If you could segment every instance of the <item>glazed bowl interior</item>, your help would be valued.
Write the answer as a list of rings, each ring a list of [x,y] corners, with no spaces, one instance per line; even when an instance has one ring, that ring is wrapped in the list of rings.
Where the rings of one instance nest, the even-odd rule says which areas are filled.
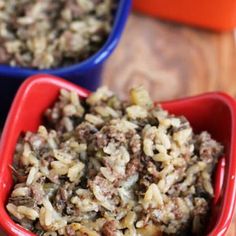
[[[221,170],[225,170],[225,175],[217,172],[217,176],[222,176],[223,184],[222,190],[219,178],[215,179],[215,186],[218,190],[216,195],[217,199],[212,203],[212,207],[210,221],[208,225],[207,234],[213,236],[220,235],[224,235],[230,223],[233,213],[235,198],[235,181],[234,176],[236,172],[236,165],[235,161],[236,155],[234,144],[235,140],[235,103],[233,99],[225,94],[217,93],[211,93],[190,98],[162,103],[163,108],[176,115],[184,115],[190,122],[196,133],[205,130],[209,131],[213,137],[224,145],[225,149],[225,167]],[[9,166],[12,162],[16,143],[20,134],[26,131],[36,131],[38,126],[42,121],[42,116],[45,109],[51,106],[56,99],[61,88],[77,91],[81,97],[86,97],[90,92],[66,81],[49,75],[39,75],[25,81],[19,90],[16,96],[7,119],[3,132],[0,147],[0,154],[1,158],[0,169],[0,216],[6,220],[0,222],[1,227],[10,235],[27,236],[34,235],[12,221],[5,209],[5,204],[13,183],[12,174],[11,170]]]
[[[224,145],[224,156],[218,163],[214,177],[214,182],[215,198],[212,203],[210,216],[206,231],[208,235],[214,236],[219,235],[224,235],[230,223],[225,220],[231,216],[232,218],[235,201],[235,168],[236,154],[234,145],[235,141],[235,102],[228,96],[222,93],[210,93],[181,100],[166,102],[162,103],[163,108],[176,115],[184,115],[190,122],[196,134],[202,131],[208,131],[212,136],[212,137]],[[233,196],[233,199],[230,199],[229,196]],[[226,212],[225,209],[229,209]]]

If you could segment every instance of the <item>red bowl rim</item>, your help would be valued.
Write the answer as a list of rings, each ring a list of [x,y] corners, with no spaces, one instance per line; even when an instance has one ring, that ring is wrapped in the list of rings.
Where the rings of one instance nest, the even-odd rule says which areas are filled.
[[[207,236],[220,236],[225,234],[231,222],[233,216],[236,199],[236,181],[235,177],[236,171],[236,161],[233,160],[236,158],[236,145],[232,145],[236,142],[236,126],[235,122],[236,112],[236,103],[234,99],[230,96],[225,93],[221,92],[212,92],[199,95],[170,101],[160,102],[162,105],[169,104],[173,105],[176,103],[187,101],[193,101],[204,98],[209,99],[217,99],[221,101],[227,105],[230,111],[231,115],[232,127],[230,151],[229,158],[230,162],[229,165],[228,178],[226,181],[225,193],[228,197],[224,199],[222,210],[220,217],[217,223],[212,231]],[[68,89],[76,89],[81,97],[86,97],[90,93],[89,91],[65,80],[51,75],[42,74],[40,75],[36,75],[29,78],[22,84],[17,93],[13,102],[4,127],[0,144],[0,156],[4,155],[4,150],[7,145],[7,137],[14,135],[14,127],[17,122],[15,118],[18,112],[21,108],[21,103],[25,98],[28,91],[36,84],[44,83],[48,83],[56,85],[56,86]],[[5,204],[0,201],[0,214],[2,218],[0,221],[0,227],[6,232],[10,235],[25,236],[30,236],[35,235],[30,232],[14,222],[9,216],[5,208]],[[0,177],[4,174],[4,166],[0,165]],[[0,178],[0,187],[4,189],[7,186],[2,182]]]

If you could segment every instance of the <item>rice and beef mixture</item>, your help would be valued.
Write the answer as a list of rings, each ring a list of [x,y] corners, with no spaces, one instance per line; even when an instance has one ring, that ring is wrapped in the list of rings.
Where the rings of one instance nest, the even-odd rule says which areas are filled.
[[[106,40],[111,29],[113,18],[112,14],[115,7],[115,0],[0,0],[0,64],[9,64],[12,66],[18,66],[43,69],[59,67],[79,62],[87,58],[99,50]]]
[[[218,157],[222,155],[223,147],[206,132],[195,134],[186,118],[174,116],[159,106],[155,106],[146,91],[141,88],[131,89],[129,101],[122,101],[106,88],[101,88],[84,100],[80,99],[75,92],[61,90],[59,97],[55,104],[45,112],[45,126],[40,126],[37,132],[28,132],[21,137],[17,145],[12,169],[15,177],[15,184],[10,196],[6,207],[12,218],[24,227],[38,235],[97,236],[123,236],[192,235],[201,235],[209,210],[210,202],[214,195],[212,184],[212,176]]]

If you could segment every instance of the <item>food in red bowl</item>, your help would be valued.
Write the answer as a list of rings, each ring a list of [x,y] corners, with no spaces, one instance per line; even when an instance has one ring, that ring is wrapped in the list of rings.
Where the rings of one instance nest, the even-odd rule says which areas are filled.
[[[163,108],[175,116],[169,114],[160,108],[152,107],[152,103],[145,92],[137,90],[131,91],[131,104],[121,103],[110,92],[105,90],[105,101],[101,91],[89,97],[86,106],[83,101],[79,102],[75,93],[70,94],[67,90],[74,90],[82,97],[87,97],[89,92],[63,80],[51,76],[41,75],[28,80],[24,83],[18,93],[13,104],[4,129],[0,149],[2,160],[0,168],[1,192],[0,213],[6,220],[0,223],[3,229],[10,235],[33,235],[16,223],[8,216],[6,206],[12,217],[25,227],[32,227],[40,231],[36,233],[68,234],[72,230],[99,236],[101,231],[106,236],[109,230],[122,232],[136,230],[142,235],[148,231],[154,233],[160,231],[177,233],[180,228],[178,219],[188,227],[187,221],[183,222],[183,216],[188,220],[194,220],[188,216],[194,214],[198,216],[205,207],[195,208],[202,203],[209,205],[206,200],[213,192],[209,179],[213,165],[208,163],[216,161],[222,150],[220,143],[224,145],[225,165],[225,175],[223,176],[224,159],[221,159],[215,172],[216,176],[214,185],[215,195],[210,211],[211,219],[208,223],[207,235],[221,235],[225,233],[232,217],[235,199],[235,181],[234,176],[236,167],[233,161],[236,154],[233,144],[235,140],[235,101],[225,94],[213,93],[176,101],[162,103]],[[136,217],[141,217],[140,210],[148,216],[147,211],[152,211],[150,204],[155,208],[162,206],[171,206],[186,205],[181,211],[177,208],[171,216],[175,221],[166,225],[158,223],[150,225],[144,220],[137,221]],[[132,197],[126,195],[123,188],[128,184],[137,182],[135,194],[141,201],[135,201],[125,210],[122,204],[115,208],[126,199]],[[43,199],[37,198],[40,194],[41,183],[52,186],[57,186],[56,193],[48,191],[47,197],[43,194]],[[68,192],[64,188],[68,181],[72,187],[70,202],[77,206],[64,208]],[[39,131],[35,133],[42,121],[45,110],[48,121],[45,126],[53,128],[57,131],[49,131],[40,125]],[[178,175],[166,173],[171,168],[164,168],[162,164],[168,160],[165,167],[178,166]],[[12,173],[17,173],[18,184],[12,189],[13,182]],[[15,160],[20,157],[21,163],[12,167],[15,148]],[[129,181],[121,176],[128,170],[131,174]],[[112,163],[114,155],[122,157],[119,163]],[[85,211],[82,215],[88,217],[87,223],[81,221],[81,210]],[[16,147],[16,144],[21,134],[31,130],[21,140]],[[36,178],[38,188],[31,188],[31,182]],[[68,228],[55,229],[59,223],[65,226],[69,222]],[[158,143],[152,137],[154,132],[160,135]],[[98,216],[89,214],[85,205],[94,213],[99,213],[99,223]],[[103,182],[103,188],[112,188],[105,194],[100,187]],[[186,180],[190,183],[186,191],[179,190],[186,185]],[[61,88],[65,90],[61,91],[60,100],[54,104]],[[87,172],[83,172],[85,167],[84,160],[90,167]],[[154,176],[160,181],[154,184],[150,176]],[[95,227],[88,221],[94,218],[97,223]],[[189,120],[193,128],[194,134],[187,120],[179,116],[184,116]],[[180,153],[182,157],[174,158],[176,150]],[[162,184],[161,180],[173,183],[167,188],[167,183]],[[29,203],[33,200],[38,202],[30,208]],[[205,130],[212,134],[213,139],[206,133],[200,133]],[[164,129],[164,133],[160,130],[154,130],[155,126]],[[144,152],[137,158],[136,154],[140,154],[141,146]],[[173,143],[167,141],[167,132]],[[118,224],[113,217],[115,213],[116,219],[121,219]],[[185,165],[186,174],[180,169]],[[161,210],[159,218],[164,221]],[[39,155],[42,159],[38,160],[34,155]],[[87,205],[86,199],[94,204]],[[160,179],[160,173],[167,178]],[[94,154],[93,158],[87,158],[90,154]],[[115,199],[118,190],[120,197]],[[72,106],[68,101],[73,102],[76,106]],[[117,133],[117,127],[123,131]],[[45,177],[50,181],[45,183]],[[74,123],[80,124],[75,128]],[[224,183],[221,190],[222,178]],[[136,225],[129,225],[130,221]],[[180,175],[183,180],[177,179]],[[187,210],[193,206],[192,211]],[[178,185],[179,189],[173,190]],[[124,210],[118,213],[118,209]],[[105,196],[104,201],[100,198]],[[139,158],[142,163],[138,163]],[[45,173],[49,170],[50,174]],[[85,183],[83,178],[87,179]],[[197,221],[202,219],[198,217]],[[142,171],[138,172],[141,167]]]

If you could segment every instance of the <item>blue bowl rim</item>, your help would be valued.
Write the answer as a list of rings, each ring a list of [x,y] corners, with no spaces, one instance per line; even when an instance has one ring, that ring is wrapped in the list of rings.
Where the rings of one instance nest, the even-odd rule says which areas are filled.
[[[105,59],[109,57],[117,45],[120,39],[126,23],[129,13],[131,6],[132,0],[119,0],[117,10],[115,14],[115,18],[112,29],[108,38],[102,47],[94,54],[87,59],[81,62],[71,65],[63,67],[52,69],[33,69],[25,67],[13,67],[8,65],[0,64],[0,74],[3,73],[10,76],[16,77],[17,73],[21,77],[26,77],[30,75],[41,73],[48,74],[62,75],[70,73],[76,71],[82,72],[92,68],[102,63]]]

